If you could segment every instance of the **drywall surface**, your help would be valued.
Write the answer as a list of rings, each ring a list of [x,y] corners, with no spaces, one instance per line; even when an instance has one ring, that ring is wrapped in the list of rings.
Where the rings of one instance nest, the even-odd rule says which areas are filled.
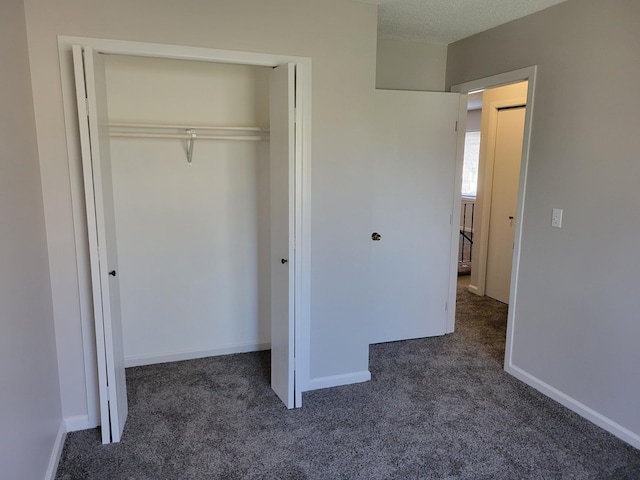
[[[2,228],[0,239],[0,395],[2,435],[0,439],[0,462],[3,478],[44,478],[53,452],[63,433],[54,328],[42,195],[29,67],[23,1],[10,0],[3,3],[0,19],[0,85],[0,189],[0,221]]]
[[[467,118],[466,131],[471,132],[476,132],[481,130],[481,120],[482,110],[469,110],[467,113]]]
[[[640,104],[640,93],[637,87],[640,70],[637,53],[640,49],[637,21],[640,16],[640,3],[634,0],[570,0],[565,3],[450,45],[448,53],[447,86],[531,65],[538,65],[523,223],[520,267],[513,325],[512,365],[533,380],[556,389],[556,396],[566,400],[583,413],[640,448],[640,350],[636,343],[640,335],[640,297],[637,293],[637,239],[640,234],[638,192],[640,137],[637,132],[637,114]],[[552,208],[564,209],[563,228],[551,228]]]
[[[479,291],[483,296],[486,271],[487,254],[489,235],[488,231],[491,211],[491,195],[493,178],[494,148],[496,141],[496,125],[497,115],[493,117],[493,126],[490,121],[497,107],[526,105],[528,82],[521,82],[514,84],[488,89],[482,93],[482,108],[479,116],[473,116],[479,120],[479,129],[481,133],[478,169],[478,179],[474,225],[474,234],[473,257],[470,283],[471,291]],[[517,178],[513,182],[518,183]]]
[[[57,42],[57,35],[83,36],[311,57],[313,64],[311,234],[311,379],[331,377],[368,370],[368,340],[363,328],[368,309],[371,211],[370,200],[370,169],[367,153],[375,76],[376,35],[376,6],[357,2],[296,0],[195,0],[176,2],[168,0],[112,1],[107,3],[61,0],[54,3],[41,0],[27,0],[25,5],[35,108],[49,247],[54,308],[58,345],[64,416],[84,415],[88,410],[85,391],[86,382],[83,364],[79,289],[86,289],[86,285],[80,285],[77,272],[72,204]]]
[[[191,167],[187,162],[185,139],[111,137],[111,147],[125,363],[139,365],[164,361],[173,355],[186,358],[267,348],[270,342],[269,255],[269,141],[195,140]],[[171,125],[269,127],[268,96],[268,68],[214,63],[109,55],[105,57],[110,122]],[[199,130],[197,134],[227,134],[235,132]],[[132,133],[146,131],[140,128],[120,129]]]
[[[376,88],[381,89],[431,91],[444,91],[447,54],[447,45],[379,39],[377,46],[376,81]]]

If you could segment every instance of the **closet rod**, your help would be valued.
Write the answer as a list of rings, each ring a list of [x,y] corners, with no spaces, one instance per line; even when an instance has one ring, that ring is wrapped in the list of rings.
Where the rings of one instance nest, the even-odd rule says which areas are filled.
[[[252,126],[248,127],[236,126],[228,126],[184,125],[155,124],[137,123],[110,123],[108,127],[117,128],[138,128],[161,129],[181,129],[188,130],[186,129],[205,130],[217,130],[240,131],[250,131],[267,132],[270,130],[259,127]]]
[[[110,132],[111,137],[149,138],[183,139],[189,140],[193,137],[189,134],[151,133],[140,133],[118,132]],[[196,139],[223,140],[231,140],[254,141],[268,140],[268,137],[253,135],[205,135],[199,134]]]

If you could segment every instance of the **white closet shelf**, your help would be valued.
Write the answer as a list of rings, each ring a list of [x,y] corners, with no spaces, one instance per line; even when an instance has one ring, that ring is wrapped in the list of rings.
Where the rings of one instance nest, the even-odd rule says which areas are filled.
[[[191,166],[195,139],[233,141],[258,141],[269,140],[269,130],[255,126],[222,126],[200,125],[161,124],[147,123],[113,122],[109,124],[109,136],[114,137],[143,138],[174,139],[187,140],[187,163]],[[199,133],[201,131],[208,132],[203,134]]]
[[[142,123],[118,122],[109,123],[109,127],[118,129],[122,128],[129,129],[163,129],[184,130],[233,131],[251,131],[268,133],[270,131],[261,127],[253,126],[217,126],[205,125],[183,124],[164,124]]]
[[[221,140],[252,141],[268,140],[269,130],[255,126],[225,126],[174,124],[137,123],[119,122],[114,122],[109,124],[110,132],[110,136],[115,137],[148,138],[191,139],[196,135],[198,139]]]
[[[175,139],[183,139],[188,140],[192,139],[192,135],[188,133],[181,134],[173,133],[160,133],[138,132],[112,132],[110,132],[110,137],[150,138]],[[216,135],[198,134],[196,139],[225,140],[231,140],[254,141],[268,140],[269,136],[247,135]]]

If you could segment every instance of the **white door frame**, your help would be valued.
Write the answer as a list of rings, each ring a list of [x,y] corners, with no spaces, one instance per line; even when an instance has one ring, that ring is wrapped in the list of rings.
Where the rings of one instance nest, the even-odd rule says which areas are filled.
[[[506,347],[504,369],[511,373],[512,358],[513,336],[515,325],[515,317],[520,261],[520,253],[522,236],[523,213],[525,204],[528,167],[531,137],[531,129],[533,112],[534,108],[537,65],[508,72],[451,86],[451,92],[467,93],[524,81],[528,81],[528,86],[522,154],[515,228],[513,257],[510,286],[510,302],[508,310]],[[457,249],[458,240],[456,237],[455,248]]]
[[[282,55],[224,50],[196,47],[80,37],[58,36],[58,43],[71,188],[77,272],[78,276],[87,406],[88,413],[87,418],[75,418],[68,427],[69,431],[95,427],[99,424],[100,414],[92,300],[90,265],[79,132],[73,71],[72,45],[88,46],[104,54],[113,54],[273,67],[285,63],[294,63],[296,67],[296,86],[301,104],[297,105],[296,118],[303,124],[296,131],[298,136],[295,163],[295,227],[294,284],[295,385],[296,405],[301,405],[302,392],[308,390],[310,357],[310,263],[311,137],[312,63],[310,58]]]

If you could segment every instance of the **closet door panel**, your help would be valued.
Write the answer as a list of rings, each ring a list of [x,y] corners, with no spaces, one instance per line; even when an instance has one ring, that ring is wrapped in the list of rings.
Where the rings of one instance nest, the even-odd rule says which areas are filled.
[[[273,69],[270,76],[270,173],[271,259],[271,387],[288,408],[294,408],[294,309],[292,292],[294,267],[293,237],[294,231],[294,162],[295,158],[294,111],[294,84],[295,66],[291,64],[284,64]]]
[[[103,59],[101,54],[88,47],[82,52],[81,47],[77,46],[73,49],[77,93],[85,193],[93,295],[97,358],[98,362],[102,436],[103,443],[120,442],[128,411],[120,308],[118,268],[112,179],[110,157],[106,85]]]

